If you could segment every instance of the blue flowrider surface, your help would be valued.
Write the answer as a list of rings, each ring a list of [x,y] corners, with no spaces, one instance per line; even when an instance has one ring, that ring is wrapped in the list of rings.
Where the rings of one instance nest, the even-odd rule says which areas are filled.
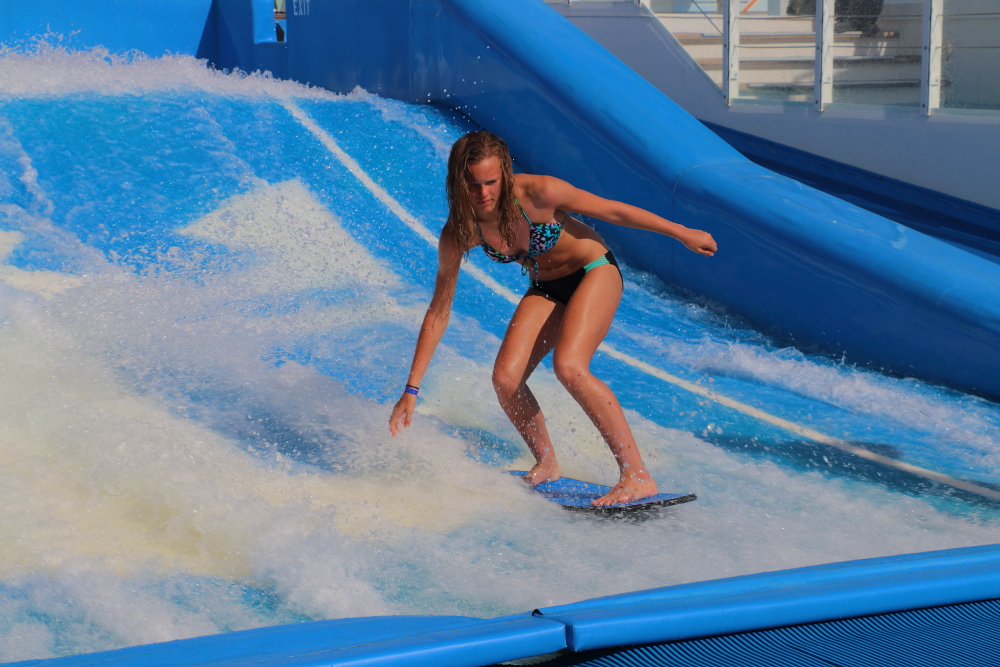
[[[679,494],[659,494],[646,498],[625,503],[608,506],[593,506],[592,501],[608,493],[611,487],[568,478],[562,478],[540,484],[532,490],[548,500],[571,510],[586,511],[598,513],[617,513],[647,509],[652,507],[673,505],[696,500],[697,496],[693,493]],[[509,471],[510,474],[523,477],[528,471]]]

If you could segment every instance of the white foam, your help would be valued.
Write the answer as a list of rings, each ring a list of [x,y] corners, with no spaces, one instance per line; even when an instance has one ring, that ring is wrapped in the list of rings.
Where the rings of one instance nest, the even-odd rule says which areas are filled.
[[[80,285],[82,281],[78,277],[59,272],[44,270],[25,271],[12,266],[0,264],[0,280],[17,289],[33,293],[48,299],[67,290]],[[19,232],[8,232],[0,231],[0,262],[4,261],[17,245],[23,241],[24,235]]]
[[[0,117],[0,154],[7,153],[18,165],[21,169],[19,179],[24,187],[34,200],[34,208],[41,216],[51,216],[54,209],[54,205],[38,182],[38,173],[33,164],[30,157],[25,151],[17,139],[13,128],[8,119]],[[3,191],[9,189],[0,186],[0,195],[7,195]],[[6,179],[7,174],[0,174],[0,178]]]
[[[791,348],[773,350],[743,343],[707,340],[696,343],[673,341],[665,343],[642,336],[633,336],[651,350],[662,350],[672,361],[709,374],[719,374],[748,379],[828,403],[850,412],[924,432],[946,443],[957,457],[965,460],[972,469],[988,475],[1000,472],[1000,428],[994,412],[986,402],[971,396],[960,398],[952,394],[935,395],[919,382],[890,379],[849,365],[824,365]]]
[[[254,251],[258,265],[249,284],[267,293],[322,288],[333,288],[353,285],[385,287],[399,285],[398,280],[344,230],[334,215],[313,196],[299,179],[275,185],[261,182],[250,192],[232,197],[214,211],[179,231],[182,234],[211,241],[235,250]]]
[[[227,73],[206,67],[206,61],[189,56],[168,55],[152,58],[137,52],[129,54],[112,54],[101,46],[88,51],[71,50],[60,45],[55,35],[48,41],[40,41],[29,50],[0,47],[0,96],[15,96],[19,98],[34,98],[83,94],[114,96],[172,92],[204,92],[216,95],[252,97],[336,99],[336,95],[328,91],[285,80],[274,79],[267,73]]]

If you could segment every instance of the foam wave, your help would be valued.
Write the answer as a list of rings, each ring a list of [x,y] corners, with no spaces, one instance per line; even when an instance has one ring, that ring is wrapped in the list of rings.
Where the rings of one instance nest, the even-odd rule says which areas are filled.
[[[666,351],[671,360],[710,375],[725,375],[747,379],[821,401],[859,415],[864,415],[924,432],[947,444],[950,453],[964,460],[970,469],[985,475],[1000,474],[1000,429],[994,409],[984,400],[929,388],[922,382],[891,379],[848,365],[821,364],[792,348],[770,350],[733,342],[706,341],[696,344],[673,342]]]
[[[207,61],[188,56],[169,55],[153,58],[137,52],[129,54],[114,54],[100,47],[85,51],[70,49],[60,45],[56,35],[37,42],[26,49],[0,46],[0,95],[22,98],[40,98],[84,93],[111,96],[172,92],[202,92],[218,95],[247,97],[298,98],[331,100],[340,97],[325,90],[271,77],[269,73],[227,73],[207,67]]]

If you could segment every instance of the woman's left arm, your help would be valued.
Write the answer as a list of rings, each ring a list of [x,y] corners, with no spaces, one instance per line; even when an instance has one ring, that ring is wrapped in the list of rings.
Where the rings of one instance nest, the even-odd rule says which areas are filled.
[[[713,256],[717,250],[717,244],[709,233],[699,230],[688,228],[643,209],[621,202],[602,198],[573,186],[566,182],[552,177],[537,177],[532,194],[536,195],[539,204],[599,219],[613,224],[655,232],[677,239],[692,251],[707,256]]]

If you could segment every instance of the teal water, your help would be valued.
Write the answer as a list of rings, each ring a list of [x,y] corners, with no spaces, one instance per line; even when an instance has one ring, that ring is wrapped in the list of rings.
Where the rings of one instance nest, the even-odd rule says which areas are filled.
[[[0,53],[0,503],[0,661],[61,655],[308,619],[413,613],[493,616],[631,590],[823,562],[995,542],[1000,514],[990,504],[842,454],[600,354],[593,364],[625,405],[647,462],[664,491],[696,492],[700,499],[642,522],[598,521],[565,513],[528,493],[503,471],[531,461],[497,404],[490,383],[492,360],[513,307],[485,278],[518,295],[527,278],[473,251],[460,281],[452,323],[421,390],[420,412],[413,428],[395,440],[387,434],[388,413],[404,379],[436,269],[435,250],[419,229],[437,235],[446,214],[444,171],[449,144],[472,126],[450,111],[384,100],[366,93],[338,96],[284,82],[221,75],[185,57],[121,62],[98,53],[72,54],[51,50],[28,56]],[[623,249],[626,295],[607,342],[635,359],[783,419],[910,463],[985,484],[1000,484],[1000,408],[982,399],[790,348],[758,332],[724,309],[630,269]],[[617,471],[597,432],[544,367],[533,380],[567,475],[607,483]],[[392,211],[290,110],[292,103],[418,222],[416,229]]]

